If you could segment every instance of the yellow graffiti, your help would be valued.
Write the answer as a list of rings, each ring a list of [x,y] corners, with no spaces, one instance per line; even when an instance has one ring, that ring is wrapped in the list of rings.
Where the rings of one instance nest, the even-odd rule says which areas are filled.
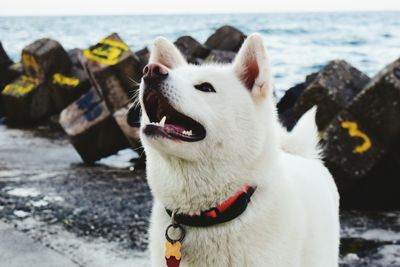
[[[69,77],[65,76],[60,73],[57,73],[53,75],[53,84],[61,85],[65,86],[74,87],[78,86],[80,82],[79,79],[78,79],[74,77]]]
[[[99,44],[104,44],[115,47],[122,49],[120,50],[128,51],[129,49],[129,47],[125,44],[123,42],[111,40],[112,39],[105,39],[107,38],[100,40]]]
[[[348,129],[349,135],[352,137],[358,137],[362,139],[363,139],[363,143],[360,145],[355,147],[353,151],[353,153],[355,153],[362,154],[370,149],[372,145],[372,143],[369,137],[364,133],[359,130],[356,122],[346,121],[342,121],[341,124],[342,128]]]
[[[39,71],[39,66],[35,58],[31,55],[24,53],[22,55],[22,63],[24,67],[32,69],[37,75]]]
[[[97,45],[84,51],[84,55],[89,59],[101,63],[109,65],[113,65],[119,62],[120,58],[124,52],[129,50],[128,46],[122,42],[109,39],[102,39]]]
[[[8,95],[21,96],[25,95],[32,91],[39,85],[39,81],[38,79],[26,76],[22,76],[12,83],[7,85],[3,91],[2,94]]]

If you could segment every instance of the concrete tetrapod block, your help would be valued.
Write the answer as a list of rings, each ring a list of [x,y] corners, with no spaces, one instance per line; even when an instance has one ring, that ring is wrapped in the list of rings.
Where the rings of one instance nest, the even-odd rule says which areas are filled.
[[[181,52],[185,57],[189,63],[198,63],[198,59],[204,59],[210,54],[211,50],[190,36],[182,36],[177,39],[174,43]]]
[[[53,74],[58,72],[63,73],[69,71],[72,66],[70,59],[67,53],[61,45],[61,44],[54,40],[46,38],[38,40],[27,46],[23,49],[21,57],[21,62],[24,69],[24,73],[28,76],[36,78],[41,82],[44,82],[52,78]]]
[[[107,105],[111,112],[114,112],[128,104],[130,100],[134,95],[138,87],[136,83],[140,82],[142,74],[140,62],[136,55],[131,52],[129,48],[116,33],[115,33],[101,40],[95,45],[84,51],[84,56],[83,63],[91,81],[94,86],[104,98]]]
[[[50,86],[52,100],[55,111],[59,112],[76,100],[83,94],[87,92],[91,87],[88,76],[84,70],[74,67],[70,71],[67,75],[61,73],[57,73],[53,74],[53,76],[49,86]]]
[[[11,121],[19,123],[31,123],[41,119],[47,115],[48,115],[51,110],[51,103],[48,89],[36,78],[34,78],[22,75],[13,82],[7,85],[1,93],[1,101],[5,114]]]
[[[331,62],[316,75],[312,82],[310,82],[298,99],[294,107],[294,112],[296,117],[299,118],[309,109],[315,105],[318,105],[317,116],[317,123],[319,130],[323,130],[336,115],[350,104],[352,100],[366,85],[370,80],[370,78],[350,65],[346,61],[340,60],[336,60]]]
[[[72,144],[80,155],[84,162],[88,163],[92,163],[102,158],[113,154],[122,149],[129,147],[127,140],[105,103],[99,95],[96,90],[92,88],[88,93],[80,97],[79,99],[63,110],[60,116],[60,124],[69,136]]]
[[[298,84],[291,88],[286,91],[284,95],[279,101],[277,105],[278,114],[281,122],[288,130],[292,130],[297,122],[298,118],[294,111],[294,107],[296,103],[305,90],[308,86],[315,78],[319,73],[313,73],[306,76],[306,80],[302,83]]]
[[[227,51],[238,52],[246,37],[241,31],[231,26],[227,25],[216,30],[216,32],[211,35],[204,44],[209,48],[215,50],[222,50]]]
[[[385,67],[382,71],[378,73],[366,87],[354,100],[348,108],[349,112],[357,116],[369,130],[375,134],[379,139],[383,143],[390,147],[395,143],[400,141],[400,57],[399,59]]]
[[[329,124],[323,135],[324,151],[325,160],[337,183],[340,189],[344,189],[348,188],[368,174],[371,170],[381,159],[387,150],[368,128],[363,125],[358,118],[344,110]]]
[[[129,107],[127,106],[120,109],[113,113],[113,116],[115,120],[119,126],[129,142],[132,148],[137,148],[141,147],[140,138],[140,133],[139,126],[137,127],[133,127],[129,125],[128,124],[127,117],[129,109]]]

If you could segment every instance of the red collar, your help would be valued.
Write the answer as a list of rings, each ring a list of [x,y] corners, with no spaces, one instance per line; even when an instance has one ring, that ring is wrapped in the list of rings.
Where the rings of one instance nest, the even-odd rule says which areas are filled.
[[[252,195],[256,189],[256,186],[252,186],[246,185],[242,190],[238,192],[227,200],[217,206],[205,211],[201,212],[200,215],[192,215],[182,214],[178,213],[174,215],[174,219],[176,223],[189,226],[200,227],[205,227],[214,225],[230,221],[234,219],[243,213],[246,209]],[[173,212],[167,208],[166,210],[170,217]]]

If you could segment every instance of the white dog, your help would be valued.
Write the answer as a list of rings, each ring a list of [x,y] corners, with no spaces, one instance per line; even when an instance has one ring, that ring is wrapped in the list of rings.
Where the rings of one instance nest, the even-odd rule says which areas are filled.
[[[261,36],[254,33],[246,39],[233,64],[196,66],[188,64],[174,45],[164,38],[159,38],[154,41],[149,64],[145,67],[139,98],[143,112],[141,122],[141,138],[147,157],[147,176],[154,198],[150,230],[150,247],[152,266],[238,266],[329,267],[338,266],[339,230],[339,196],[331,175],[319,157],[317,131],[315,123],[315,109],[311,110],[303,116],[293,131],[289,133],[284,130],[278,121],[271,87],[269,62]]]

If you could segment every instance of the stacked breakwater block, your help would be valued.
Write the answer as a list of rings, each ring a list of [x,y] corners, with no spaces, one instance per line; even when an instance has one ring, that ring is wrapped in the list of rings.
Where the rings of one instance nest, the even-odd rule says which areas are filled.
[[[3,47],[1,41],[0,44],[0,93],[2,92],[5,86],[13,81],[19,76],[22,74],[16,71],[11,67],[14,63],[7,54]],[[2,105],[0,103],[0,116],[1,118],[4,114],[4,110]]]
[[[348,109],[351,113],[358,117],[370,130],[372,132],[384,143],[388,146],[390,146],[400,140],[400,59],[399,59],[385,67],[382,71],[378,73],[363,91],[363,92],[356,97]]]
[[[53,104],[51,99],[50,84],[53,79],[53,75],[59,73],[67,73],[71,68],[72,64],[67,53],[61,45],[57,41],[46,38],[35,41],[24,48],[21,55],[21,66],[23,71],[22,75],[4,87],[1,97],[2,104],[4,108],[4,112],[8,119],[17,123],[33,123],[50,115],[53,111]],[[16,66],[14,73],[18,73]]]
[[[213,50],[217,50],[230,51],[237,53],[242,45],[246,37],[244,33],[237,29],[229,25],[225,25],[216,30],[206,41],[205,46]]]
[[[40,82],[39,79],[23,75],[22,75],[10,84],[6,85],[4,89],[1,93],[1,102],[5,115],[11,120],[20,123],[30,123],[39,120],[48,114],[50,110],[51,104],[49,92]]]
[[[59,73],[54,73],[51,80],[49,84],[54,108],[56,112],[60,112],[62,110],[89,90],[91,86],[89,79],[85,71],[81,69],[74,67],[67,74]]]
[[[89,92],[85,94],[61,112],[60,118],[60,124],[68,135],[72,144],[80,155],[84,162],[88,163],[92,163],[104,157],[114,154],[118,151],[129,146],[128,141],[102,98],[93,87]]]
[[[95,45],[84,51],[84,58],[83,63],[91,81],[94,86],[104,98],[107,105],[111,112],[115,112],[128,104],[138,88],[137,83],[139,83],[142,75],[140,60],[137,57],[122,40],[116,33],[115,33],[101,40]]]
[[[376,75],[339,115],[329,125],[323,135],[323,139],[325,150],[325,161],[333,174],[342,192],[344,202],[346,206],[357,208],[377,207],[382,208],[394,208],[393,203],[383,201],[390,199],[400,203],[400,182],[398,168],[400,162],[400,75],[396,75],[400,65],[400,59],[386,67]],[[372,195],[376,196],[373,201],[366,197]]]
[[[385,153],[389,153],[400,154],[397,150],[396,144],[400,142],[400,78],[395,75],[396,69],[400,67],[400,59],[385,68],[377,75],[372,80],[352,101],[329,126],[327,130],[324,134],[324,138],[326,145],[326,156],[328,163],[336,165],[351,177],[364,177],[375,165]]]
[[[137,148],[141,146],[140,143],[139,127],[133,127],[128,124],[127,115],[128,117],[129,105],[118,110],[113,113],[113,116],[118,125],[126,137],[130,144],[132,148]],[[138,110],[137,108],[136,112],[140,112],[139,108]]]
[[[345,61],[341,60],[336,60],[331,62],[318,73],[307,86],[296,102],[293,110],[298,120],[304,113],[315,105],[318,106],[316,119],[319,130],[323,130],[329,123],[333,119],[338,115],[340,111],[348,106],[352,100],[366,85],[371,79]]]
[[[210,54],[211,50],[204,45],[197,41],[197,40],[190,36],[183,36],[179,38],[174,42],[174,43],[181,52],[185,57],[189,63],[199,64],[199,60],[203,60]]]
[[[68,54],[61,45],[61,44],[54,40],[46,38],[38,40],[27,46],[22,50],[21,60],[24,71],[26,75],[32,77],[37,78],[41,83],[51,78],[53,74],[59,72],[63,73],[69,71],[72,66],[72,63],[69,58]]]

